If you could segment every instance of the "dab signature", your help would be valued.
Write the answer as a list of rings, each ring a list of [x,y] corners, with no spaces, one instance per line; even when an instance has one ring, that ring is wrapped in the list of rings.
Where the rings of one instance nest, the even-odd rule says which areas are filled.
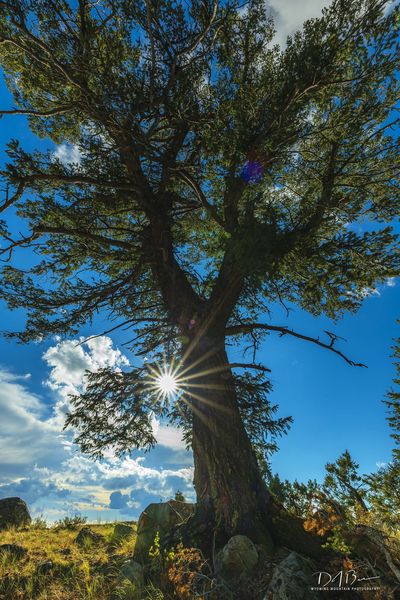
[[[313,576],[318,576],[317,586],[325,587],[330,584],[334,584],[338,587],[347,586],[351,586],[357,583],[379,579],[379,576],[365,577],[358,577],[355,570],[343,571],[343,570],[333,574],[327,572],[321,571],[313,573]]]

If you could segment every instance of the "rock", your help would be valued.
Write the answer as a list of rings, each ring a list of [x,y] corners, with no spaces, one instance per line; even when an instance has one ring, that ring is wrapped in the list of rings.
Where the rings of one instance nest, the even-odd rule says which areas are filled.
[[[127,560],[120,566],[119,578],[125,578],[134,583],[137,589],[143,588],[144,584],[144,573],[142,565],[137,562],[133,560]]]
[[[27,554],[27,550],[23,547],[19,545],[15,544],[4,544],[0,545],[0,555],[4,553],[7,553],[13,557],[17,558],[18,559],[22,558]]]
[[[54,565],[52,560],[47,560],[42,562],[38,565],[36,569],[36,573],[39,574],[43,575],[47,574],[52,570]]]
[[[104,540],[103,536],[95,532],[87,526],[83,526],[75,539],[75,543],[81,546],[96,544]]]
[[[130,526],[123,523],[117,523],[114,528],[113,533],[111,537],[111,544],[118,544],[123,540],[132,536],[136,531]]]
[[[151,503],[140,516],[137,529],[137,536],[134,553],[135,560],[146,563],[149,559],[149,551],[154,542],[155,538],[158,532],[161,540],[174,529],[187,521],[194,512],[194,504],[172,500],[165,503]]]
[[[20,497],[12,497],[0,499],[0,530],[7,528],[9,526],[23,526],[28,524],[32,521],[26,504]]]
[[[222,577],[233,578],[246,576],[250,575],[258,562],[259,556],[256,548],[251,539],[244,535],[237,535],[232,537],[216,556],[216,570]]]
[[[307,559],[294,552],[290,552],[287,557],[276,566],[264,600],[314,600],[319,597],[315,592],[311,591],[311,587],[315,585],[315,581],[312,575],[314,571],[311,562]]]

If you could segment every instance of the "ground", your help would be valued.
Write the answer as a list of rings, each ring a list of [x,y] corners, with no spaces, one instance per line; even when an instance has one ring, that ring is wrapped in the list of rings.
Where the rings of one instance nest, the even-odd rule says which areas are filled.
[[[117,543],[113,534],[117,523],[89,524],[93,540],[86,539],[83,547],[77,544],[76,539],[86,526],[82,520],[67,519],[56,525],[48,526],[40,519],[27,526],[19,529],[12,527],[0,533],[0,600],[233,600],[263,600],[275,570],[291,551],[284,547],[277,548],[271,556],[264,547],[258,546],[258,563],[251,577],[234,579],[234,589],[230,580],[216,576],[217,556],[213,568],[209,561],[205,561],[200,551],[194,548],[185,548],[181,543],[169,549],[163,549],[157,535],[149,552],[149,559],[146,569],[146,583],[141,585],[140,590],[126,576],[127,561],[132,561],[136,537],[136,522],[124,523],[131,526],[133,534]],[[337,553],[321,557],[315,562],[308,558],[311,570],[319,570],[330,573],[349,572],[353,569],[362,574],[369,574],[370,566],[366,569],[367,562],[345,558]],[[383,564],[378,591],[351,592],[351,600],[395,600],[396,594],[392,573],[390,578],[386,577],[387,565]],[[14,551],[23,548],[25,552],[20,558],[3,551],[1,547],[6,544],[14,545]],[[336,592],[332,590],[320,596],[335,600],[350,597],[342,591]],[[293,573],[286,574],[282,572],[288,583],[293,579]]]
[[[102,536],[104,541],[79,547],[74,541],[80,528],[71,529],[60,527],[38,527],[34,524],[30,527],[19,530],[11,528],[0,533],[0,544],[18,544],[27,550],[26,556],[18,560],[7,553],[0,553],[0,600],[107,600],[111,598],[129,600],[129,582],[118,580],[119,566],[127,559],[132,557],[134,542],[134,536],[116,545],[110,543],[115,523],[89,525],[91,529]],[[52,561],[53,566],[49,569],[50,564],[46,561]]]

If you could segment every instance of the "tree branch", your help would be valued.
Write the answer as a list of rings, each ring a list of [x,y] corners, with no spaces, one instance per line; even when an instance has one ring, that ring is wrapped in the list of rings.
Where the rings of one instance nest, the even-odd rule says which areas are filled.
[[[288,335],[310,342],[335,353],[351,366],[364,367],[368,367],[365,364],[356,362],[350,359],[342,352],[334,347],[334,343],[337,338],[334,334],[328,333],[330,339],[330,343],[325,343],[316,338],[299,333],[287,327],[256,323],[257,324],[247,324],[231,326],[226,328],[225,333],[226,336],[250,333],[257,329],[268,331],[272,331],[280,333],[280,336]]]
[[[122,240],[116,240],[112,238],[105,237],[101,235],[95,234],[85,230],[73,229],[68,229],[64,227],[53,227],[44,225],[42,226],[37,226],[34,230],[35,234],[40,234],[47,233],[59,235],[68,235],[85,239],[90,239],[97,242],[131,250],[136,247],[133,243]]]
[[[20,199],[25,190],[36,183],[43,182],[53,183],[57,184],[62,183],[74,185],[92,185],[96,187],[132,192],[140,193],[140,190],[129,182],[123,183],[100,180],[82,175],[69,175],[61,174],[39,173],[35,173],[20,178],[15,194],[9,198],[8,188],[6,194],[6,198],[4,202],[0,207],[0,213],[4,211]]]
[[[42,117],[46,117],[65,113],[73,110],[77,106],[69,105],[65,105],[52,108],[53,109],[44,110],[20,109],[16,108],[5,110],[0,110],[0,119],[5,115],[21,115]]]
[[[258,370],[264,372],[271,372],[271,369],[262,365],[254,363],[241,363],[238,362],[234,363],[229,363],[226,367],[230,369],[233,368],[240,368]]]
[[[205,209],[218,225],[219,225],[226,231],[228,231],[227,226],[223,219],[219,215],[215,207],[209,203],[199,184],[189,175],[181,170],[180,169],[177,173],[192,189],[195,193],[197,198]]]

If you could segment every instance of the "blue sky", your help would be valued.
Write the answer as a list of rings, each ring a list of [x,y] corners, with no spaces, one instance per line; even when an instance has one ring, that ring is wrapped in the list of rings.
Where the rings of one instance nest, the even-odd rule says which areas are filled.
[[[0,337],[0,497],[19,495],[27,501],[34,515],[43,514],[50,521],[78,511],[93,520],[134,519],[149,502],[170,498],[178,488],[190,499],[194,498],[192,487],[192,456],[184,447],[178,430],[155,422],[159,445],[149,454],[138,452],[119,460],[110,454],[103,463],[93,463],[72,445],[71,434],[61,432],[68,393],[81,390],[84,370],[105,366],[120,367],[135,359],[123,348],[124,339],[121,334],[98,338],[89,343],[78,345],[86,336],[100,333],[102,324],[100,319],[92,326],[83,328],[79,339],[53,339],[23,346]],[[293,338],[268,336],[257,359],[272,369],[273,392],[270,400],[279,405],[280,415],[293,415],[294,423],[289,434],[281,440],[279,452],[272,459],[273,469],[284,478],[295,479],[321,478],[325,462],[335,460],[347,447],[359,463],[363,472],[373,471],[378,464],[389,461],[392,447],[382,399],[390,386],[394,371],[390,356],[393,339],[400,335],[396,319],[400,318],[400,281],[389,280],[366,298],[360,311],[334,324],[326,318],[316,319],[301,311],[290,312],[289,318],[279,306],[274,310],[273,324],[288,325],[303,333],[317,337],[327,329],[345,338],[340,347],[352,358],[367,364],[369,369],[352,368],[334,354]],[[310,0],[304,4],[300,15],[298,4],[292,0],[285,0],[279,4],[278,23],[278,38],[282,39],[307,16],[316,15],[324,2]],[[1,121],[0,162],[4,161],[4,146],[11,137],[18,138],[26,150],[48,144],[31,136],[24,118],[4,117]],[[12,313],[0,304],[0,329],[14,330],[23,327],[23,315],[18,311]],[[0,87],[0,108],[10,108],[12,101],[2,81]],[[72,159],[74,149],[63,144],[53,149],[63,159]]]

